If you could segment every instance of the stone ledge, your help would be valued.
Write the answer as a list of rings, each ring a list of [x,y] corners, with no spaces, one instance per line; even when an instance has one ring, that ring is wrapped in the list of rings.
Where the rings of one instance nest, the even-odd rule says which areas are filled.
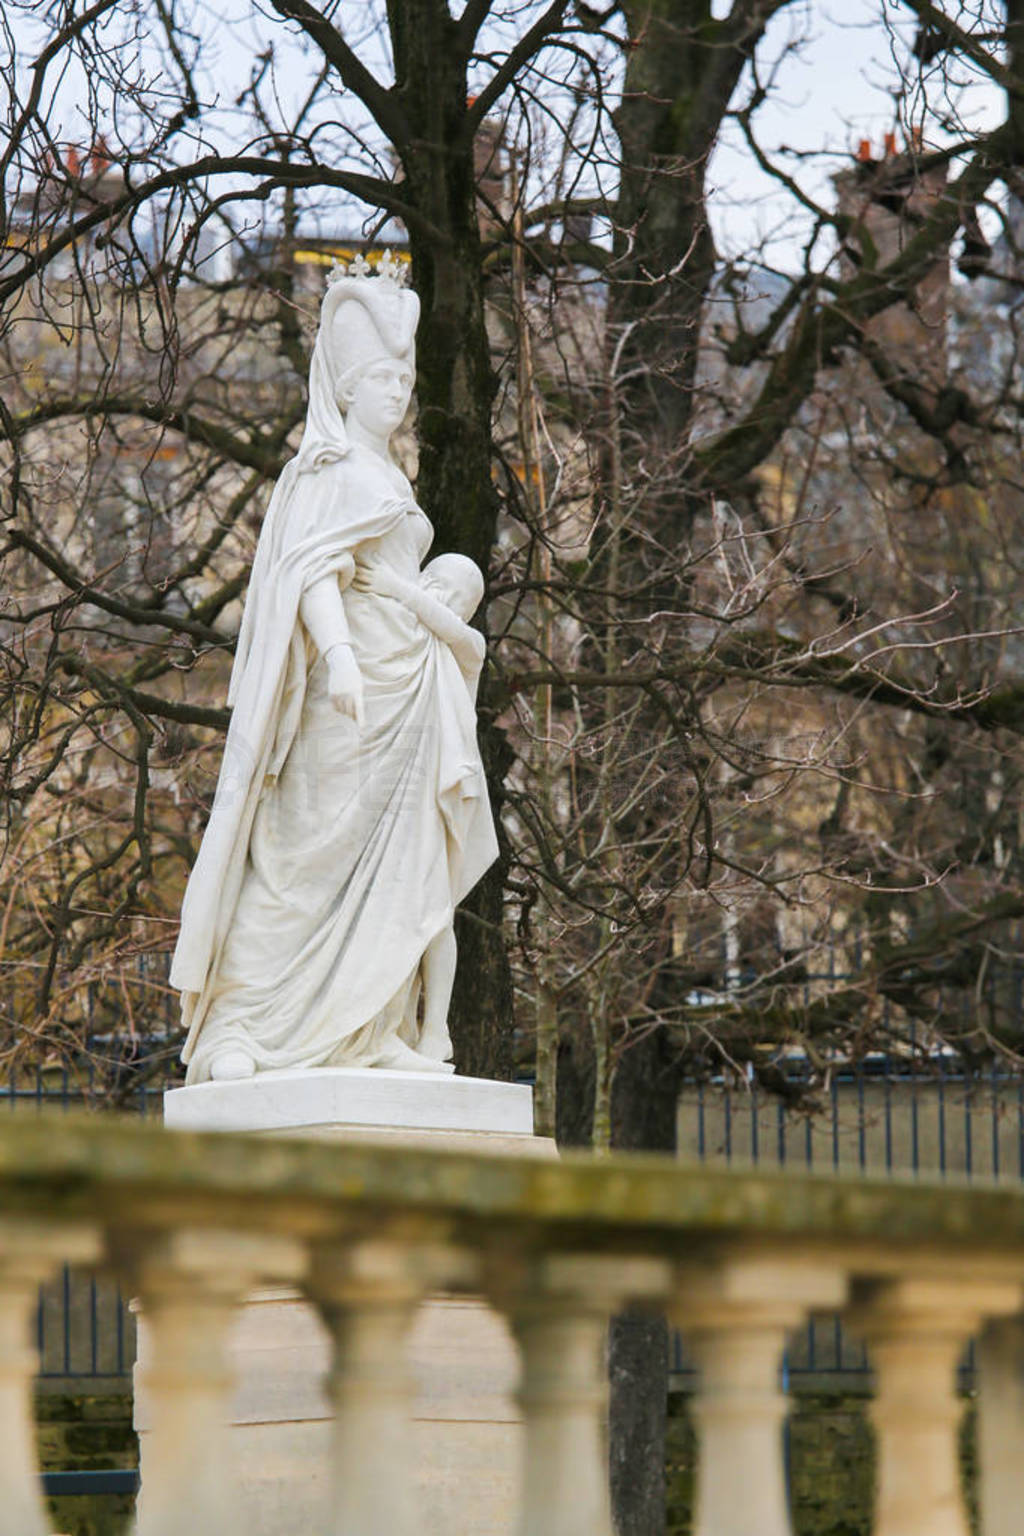
[[[397,1131],[437,1131],[530,1139],[533,1132],[532,1089],[527,1085],[437,1074],[368,1069],[325,1068],[261,1073],[244,1081],[209,1082],[167,1091],[164,1096],[164,1123],[171,1129],[249,1132],[328,1131],[337,1133],[356,1128]]]
[[[914,1181],[779,1169],[746,1171],[636,1153],[601,1156],[567,1151],[560,1158],[409,1148],[398,1137],[362,1143],[312,1137],[173,1132],[137,1119],[47,1111],[0,1121],[0,1213],[13,1223],[120,1222],[123,1227],[165,1228],[176,1223],[316,1239],[338,1235],[339,1225],[368,1214],[376,1221],[426,1210],[459,1223],[468,1240],[497,1232],[503,1241],[597,1244],[687,1257],[726,1244],[785,1253],[804,1240],[840,1249],[861,1274],[924,1272],[969,1280],[982,1274],[1020,1277],[1024,1250],[1024,1187],[1015,1181],[918,1178]]]

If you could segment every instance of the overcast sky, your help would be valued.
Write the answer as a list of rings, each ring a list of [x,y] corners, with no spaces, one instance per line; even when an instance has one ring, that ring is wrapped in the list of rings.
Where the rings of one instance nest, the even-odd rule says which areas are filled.
[[[764,82],[777,67],[770,95],[757,117],[759,141],[815,196],[831,206],[830,176],[855,153],[859,139],[868,138],[880,150],[885,132],[898,128],[894,94],[916,30],[916,21],[901,0],[795,0],[773,21],[758,54]],[[746,252],[767,236],[771,256],[782,266],[797,265],[800,241],[808,226],[806,216],[794,214],[793,200],[761,172],[735,124],[730,126],[709,170],[710,210],[722,253]],[[309,61],[281,46],[281,32],[245,0],[222,0],[225,22],[204,47],[210,80],[213,90],[230,101],[223,74],[244,80],[262,40],[275,39],[279,87],[286,95],[304,93]],[[373,22],[380,22],[381,8],[361,0],[344,0],[339,14],[350,40],[383,79],[390,73],[383,32],[374,33]],[[1004,111],[1000,93],[989,85],[974,85],[957,95],[957,110],[976,121],[995,121]],[[488,41],[508,45],[515,29],[502,26]],[[718,14],[727,12],[733,0],[712,0]],[[783,145],[809,159],[777,155]],[[975,5],[998,7],[998,0],[975,0]],[[928,91],[934,105],[940,94],[935,84]],[[739,94],[740,103],[749,87],[749,78]],[[913,99],[903,107],[913,115]]]
[[[764,81],[778,65],[769,98],[756,116],[759,143],[813,195],[830,207],[834,199],[828,178],[854,155],[859,139],[869,138],[878,151],[886,132],[897,128],[894,89],[900,80],[899,63],[907,61],[916,23],[901,0],[794,0],[773,22],[758,54]],[[298,101],[307,91],[312,59],[298,43],[286,44],[278,21],[264,16],[249,0],[218,0],[219,25],[207,30],[210,13],[202,0],[196,0],[196,26],[201,39],[201,86],[208,101],[220,104],[206,121],[223,123],[222,148],[240,133],[233,106],[261,50],[273,39],[276,62],[274,86],[284,100]],[[781,267],[796,267],[809,220],[794,212],[793,199],[760,171],[736,124],[730,124],[714,157],[708,176],[710,214],[722,254],[749,253],[765,238],[769,257]],[[384,79],[388,76],[387,51],[382,34],[380,0],[343,0],[339,16],[352,43]],[[1000,92],[989,84],[974,84],[958,94],[955,108],[975,125],[998,120],[1004,111]],[[88,125],[82,113],[85,95],[78,90],[79,111],[67,110],[63,133],[72,142],[87,142]],[[507,25],[493,32],[490,43],[507,46],[516,28]],[[324,199],[323,214],[327,220],[354,218]],[[972,8],[999,8],[1000,0],[973,0]],[[725,14],[733,0],[712,0],[716,10]],[[743,103],[750,79],[742,85],[737,102]],[[903,104],[914,118],[914,98]],[[304,226],[312,233],[316,209]],[[934,104],[940,94],[934,86],[929,92]],[[784,146],[801,156],[778,154]],[[937,142],[932,118],[930,140]]]
[[[899,80],[899,61],[906,63],[916,24],[897,0],[804,0],[775,19],[760,53],[766,65],[781,59],[775,90],[758,114],[758,137],[763,148],[775,152],[782,146],[814,156],[813,160],[773,155],[805,188],[827,204],[833,203],[828,178],[855,153],[860,139],[870,139],[879,152],[886,132],[898,128],[893,91]],[[732,124],[710,167],[711,215],[723,254],[746,250],[763,234],[773,239],[773,256],[783,265],[793,264],[806,220],[785,223],[793,208],[792,199],[760,171],[737,127]],[[957,92],[956,110],[973,125],[998,122],[1004,111],[1003,94],[989,84],[974,83]]]

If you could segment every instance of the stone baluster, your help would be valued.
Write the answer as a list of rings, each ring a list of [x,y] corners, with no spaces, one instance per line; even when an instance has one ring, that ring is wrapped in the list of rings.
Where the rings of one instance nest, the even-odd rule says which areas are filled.
[[[38,1287],[62,1263],[94,1263],[99,1255],[99,1238],[91,1228],[65,1223],[59,1225],[6,1216],[0,1219],[0,1530],[21,1536],[46,1536],[51,1529],[40,1490],[33,1405],[33,1379],[38,1366],[35,1350],[30,1345],[30,1332],[38,1301]]]
[[[497,1265],[492,1288],[497,1303],[507,1312],[521,1352],[522,1372],[518,1398],[524,1414],[524,1456],[518,1530],[521,1536],[612,1536],[606,1429],[608,1394],[606,1343],[609,1318],[624,1302],[667,1297],[671,1276],[670,1267],[658,1260],[574,1253],[551,1253],[517,1266]]]
[[[144,1342],[136,1372],[136,1394],[146,1403],[146,1432],[141,1439],[141,1482],[138,1506],[138,1536],[180,1536],[184,1530],[228,1536],[242,1536],[244,1528],[238,1505],[229,1426],[234,1378],[228,1357],[229,1333],[241,1301],[262,1277],[297,1280],[306,1269],[302,1245],[278,1237],[217,1230],[181,1228],[151,1235],[134,1233],[116,1243],[120,1264],[140,1297]]]
[[[780,1385],[781,1358],[788,1337],[811,1310],[838,1307],[845,1299],[845,1280],[840,1268],[812,1258],[806,1261],[735,1256],[704,1264],[688,1264],[679,1271],[673,1315],[701,1372],[692,1410],[699,1450],[694,1536],[790,1536],[784,1465],[782,1429],[788,1406]]]
[[[1017,1317],[990,1321],[978,1345],[978,1498],[983,1536],[1018,1536],[1024,1504],[1024,1319]]]
[[[414,1387],[408,1352],[409,1333],[420,1301],[446,1271],[444,1246],[389,1236],[321,1246],[315,1253],[308,1287],[331,1332],[335,1351],[329,1381],[335,1412],[332,1434],[329,1536],[369,1536],[378,1532],[393,1536],[412,1536],[418,1528],[415,1504],[415,1461],[411,1430]],[[459,1256],[451,1255],[449,1268],[458,1268]]]
[[[877,1447],[877,1491],[874,1536],[968,1536],[969,1524],[962,1496],[957,1437],[961,1412],[956,1389],[956,1367],[961,1351],[984,1317],[996,1317],[1020,1310],[1020,1283],[921,1276],[860,1283],[849,1320],[868,1344],[877,1382],[872,1411]]]

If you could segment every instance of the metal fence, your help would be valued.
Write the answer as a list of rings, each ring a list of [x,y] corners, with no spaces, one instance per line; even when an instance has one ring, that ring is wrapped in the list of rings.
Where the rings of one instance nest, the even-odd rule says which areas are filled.
[[[174,1079],[159,1084],[143,1081],[124,1087],[113,1099],[101,1070],[90,1068],[83,1078],[69,1068],[60,1068],[21,1073],[0,1084],[0,1114],[20,1108],[93,1109],[103,1107],[159,1117],[162,1111],[162,1095],[165,1087],[173,1086]]]
[[[98,1275],[65,1266],[56,1278],[40,1290],[35,1338],[39,1354],[39,1380],[53,1387],[87,1380],[96,1386],[102,1381],[118,1387],[131,1372],[135,1357],[135,1328],[127,1301],[116,1284]]]
[[[39,1357],[38,1381],[43,1390],[57,1391],[75,1389],[87,1382],[92,1390],[123,1389],[135,1360],[135,1327],[128,1301],[114,1281],[101,1274],[66,1267],[40,1291],[36,1322],[36,1341]],[[0,1082],[0,1112],[30,1113],[33,1109],[90,1110],[111,1109],[160,1118],[163,1090],[181,1081],[174,1048],[157,1040],[141,1053],[136,1038],[102,1037],[89,1041],[87,1049],[57,1066],[36,1066],[15,1070]]]
[[[680,1153],[711,1163],[753,1167],[786,1167],[876,1177],[895,1176],[1024,1180],[1024,1074],[998,1065],[974,1072],[949,1051],[910,1059],[879,1055],[835,1073],[809,1102],[796,1106],[737,1078],[686,1085],[680,1097],[677,1128]],[[870,1363],[864,1346],[845,1332],[836,1316],[815,1317],[792,1342],[783,1367],[788,1384],[813,1388],[832,1383],[853,1389],[869,1380]],[[681,1339],[673,1340],[672,1368],[676,1387],[687,1388],[694,1374]],[[973,1380],[974,1354],[971,1346],[961,1362],[961,1384],[967,1388]],[[800,1063],[789,1067],[797,1083]]]
[[[914,1063],[880,1056],[836,1073],[807,1103],[796,1105],[738,1081],[697,1082],[684,1088],[679,1105],[678,1136],[680,1152],[707,1161],[744,1165],[795,1166],[802,1168],[880,1176],[896,1174],[1024,1179],[1024,1074],[995,1066],[974,1073],[947,1053]]]

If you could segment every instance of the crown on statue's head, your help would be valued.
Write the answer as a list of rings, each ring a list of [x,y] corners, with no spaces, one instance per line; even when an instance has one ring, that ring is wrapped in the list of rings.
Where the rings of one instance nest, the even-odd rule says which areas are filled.
[[[342,279],[369,279],[375,276],[377,284],[399,290],[406,284],[408,274],[407,264],[399,258],[388,247],[377,259],[375,267],[369,263],[361,252],[349,262],[335,260],[328,273],[327,282],[329,288]]]

